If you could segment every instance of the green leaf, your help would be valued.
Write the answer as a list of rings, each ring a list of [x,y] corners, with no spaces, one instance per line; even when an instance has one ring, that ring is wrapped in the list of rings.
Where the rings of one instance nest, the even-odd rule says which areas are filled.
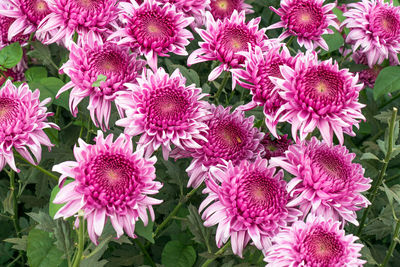
[[[57,247],[53,245],[53,241],[50,237],[49,233],[38,229],[32,229],[29,233],[28,237],[27,248],[27,252],[28,262],[29,266],[34,267],[38,267],[59,266],[63,260],[62,258],[63,252],[57,249]]]
[[[49,97],[53,99],[53,104],[61,106],[68,110],[69,108],[68,102],[68,98],[67,94],[63,93],[59,99],[55,99],[56,94],[60,90],[63,85],[64,87],[64,82],[61,80],[57,78],[53,77],[46,77],[48,78],[44,78],[30,82],[29,85],[32,91],[36,90],[34,89],[39,89],[41,94],[40,95],[40,99],[42,100]]]
[[[193,240],[201,244],[206,244],[207,247],[209,247],[209,242],[211,239],[211,228],[208,228],[204,227],[203,222],[198,212],[198,207],[197,209],[194,205],[190,204],[188,209],[190,214],[187,216],[188,220],[188,227],[191,232],[194,236]]]
[[[382,69],[377,78],[375,84],[373,91],[373,95],[375,100],[376,100],[380,97],[386,94],[400,90],[400,67],[398,66],[389,66],[383,69]]]
[[[383,123],[389,124],[392,116],[393,111],[382,111],[381,113],[373,117],[376,119],[382,122]],[[397,116],[396,119],[396,121],[400,120],[400,116]]]
[[[174,241],[170,241],[166,244],[164,248],[161,256],[161,260],[162,264],[166,267],[192,267],[196,260],[196,252],[192,246],[186,246],[179,241],[175,240]]]
[[[49,214],[51,218],[55,218],[54,217],[58,210],[64,206],[66,204],[54,204],[53,201],[60,190],[59,186],[57,184],[52,190],[51,192],[49,204]],[[68,184],[74,180],[67,179],[64,183],[64,186]]]
[[[338,50],[342,45],[343,47],[344,41],[343,36],[335,29],[333,29],[334,33],[332,34],[326,34],[322,36],[328,45],[329,49],[328,51],[323,51],[322,50],[321,55],[327,54],[326,53]]]
[[[200,87],[200,80],[199,76],[196,71],[192,70],[194,69],[189,69],[181,65],[176,64],[172,64],[171,66],[170,64],[169,70],[171,73],[176,69],[178,68],[183,76],[186,78],[186,85],[196,84],[196,87]]]
[[[46,78],[48,75],[47,69],[43,67],[37,66],[33,67],[32,67],[27,70],[26,69],[25,76],[26,80],[29,82],[42,79],[42,78]]]
[[[145,227],[144,224],[141,219],[137,221],[135,227],[135,233],[151,242],[152,243],[154,244],[155,242],[153,236],[153,229],[154,223],[151,219],[151,218],[148,213],[148,223]]]
[[[41,42],[37,41],[33,41],[29,43],[31,44],[31,45],[34,49],[30,51],[27,52],[27,56],[28,55],[35,58],[39,60],[42,64],[52,68],[55,73],[59,72],[58,71],[58,67],[57,66],[52,59],[50,50],[48,46],[42,44]]]
[[[381,161],[377,156],[369,152],[365,153],[361,156],[361,160],[371,160],[369,159]]]
[[[46,213],[42,211],[37,212],[39,213],[35,213],[31,212],[26,214],[29,216],[39,224],[36,227],[36,229],[42,230],[48,232],[52,232],[53,230],[56,226],[55,221]]]
[[[0,66],[5,67],[3,68],[9,69],[15,66],[19,63],[22,58],[23,52],[21,47],[19,43],[15,42],[5,47],[0,50]]]
[[[27,240],[28,236],[26,235],[25,235],[20,238],[12,238],[4,239],[3,241],[13,244],[12,248],[17,250],[26,251],[27,247]]]
[[[97,80],[92,84],[92,87],[99,87],[101,82],[105,82],[107,80],[107,76],[101,74],[97,76]]]

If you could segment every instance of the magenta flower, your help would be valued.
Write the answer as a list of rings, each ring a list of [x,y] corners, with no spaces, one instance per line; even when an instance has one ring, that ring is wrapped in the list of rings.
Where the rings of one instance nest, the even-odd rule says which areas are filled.
[[[183,13],[177,11],[174,5],[167,3],[161,6],[153,0],[146,0],[139,6],[134,0],[130,3],[120,3],[124,20],[126,25],[111,35],[109,39],[117,38],[118,44],[125,44],[134,49],[138,49],[145,56],[150,67],[155,71],[157,70],[157,55],[167,57],[167,53],[171,52],[178,55],[187,55],[186,47],[189,43],[188,39],[193,39],[192,33],[184,28],[193,22],[194,18],[190,17],[185,17]]]
[[[8,38],[9,32],[10,27],[12,26],[16,19],[14,18],[4,16],[0,14],[0,49],[10,44],[15,42],[19,42],[22,45],[26,44],[29,38],[29,35],[24,35],[20,33],[12,37],[10,41]]]
[[[364,89],[365,87],[374,88],[375,82],[380,72],[380,71],[384,68],[378,65],[376,65],[371,68],[365,69],[358,72],[359,74],[360,81],[364,83]]]
[[[359,259],[361,255],[360,251],[363,245],[359,243],[355,243],[358,237],[351,235],[346,235],[339,222],[320,217],[309,217],[306,222],[300,221],[295,222],[291,227],[283,230],[274,238],[274,245],[269,248],[266,252],[266,256],[264,260],[269,263],[265,266],[272,267],[306,266],[315,267],[319,266],[342,267],[357,267],[362,266],[366,261]]]
[[[46,0],[51,13],[44,18],[40,23],[37,32],[39,34],[49,33],[50,37],[44,40],[44,44],[49,44],[62,41],[69,50],[69,48],[73,42],[73,37],[76,31],[78,37],[77,41],[80,45],[82,38],[87,38],[86,36],[90,31],[94,32],[97,40],[102,40],[113,32],[113,29],[117,26],[116,22],[118,10],[116,4],[118,0],[98,0],[94,1],[90,0]]]
[[[87,223],[88,234],[93,243],[97,245],[97,241],[109,217],[119,239],[124,232],[134,239],[135,222],[140,218],[146,226],[148,222],[147,209],[153,222],[155,218],[152,206],[163,202],[147,195],[157,194],[162,186],[160,182],[154,181],[156,177],[154,165],[156,161],[155,157],[148,159],[143,157],[143,152],[139,150],[134,153],[131,138],[122,133],[114,142],[112,133],[105,138],[99,130],[94,145],[86,144],[82,139],[78,139],[79,147],[74,147],[75,161],[67,161],[54,166],[52,170],[61,173],[59,184],[61,188],[53,202],[57,204],[67,203],[55,215],[55,219],[62,217],[65,219],[74,215],[82,210]],[[72,182],[63,186],[66,177],[74,178]]]
[[[200,88],[196,88],[194,84],[187,86],[185,84],[186,80],[177,68],[170,77],[161,67],[154,74],[150,69],[142,74],[142,77],[137,79],[138,84],[126,84],[133,92],[121,93],[116,102],[121,108],[125,109],[127,117],[117,121],[116,124],[125,128],[125,133],[131,136],[142,134],[137,146],[144,150],[146,155],[149,156],[161,146],[164,157],[167,161],[172,144],[183,150],[190,149],[200,149],[199,140],[207,141],[204,135],[208,129],[207,125],[204,122],[205,118],[209,113],[206,108],[206,102],[199,100],[205,96],[202,92]]]
[[[182,12],[188,17],[192,17],[199,18],[203,17],[203,14],[205,10],[209,5],[210,4],[210,0],[159,0],[158,2],[165,4],[169,3],[174,6],[175,6],[177,12]]]
[[[300,131],[300,140],[304,140],[308,133],[311,133],[317,127],[326,143],[332,144],[333,131],[342,145],[344,140],[343,133],[354,136],[355,134],[352,129],[353,124],[357,127],[361,119],[366,120],[360,111],[365,105],[358,102],[359,92],[364,86],[358,83],[358,75],[355,76],[346,69],[339,70],[339,66],[336,61],[334,64],[331,59],[326,61],[319,62],[315,52],[296,57],[296,63],[293,68],[289,66],[285,65],[281,67],[281,72],[284,79],[280,79],[275,77],[271,77],[272,82],[280,89],[279,94],[285,100],[285,104],[279,108],[274,119],[280,122],[287,121],[292,124],[292,136],[295,141],[297,138],[297,132]]]
[[[212,167],[210,171],[210,179],[206,180],[207,188],[203,190],[203,194],[209,194],[200,206],[199,211],[203,211],[202,217],[205,226],[209,227],[218,224],[216,235],[216,241],[218,248],[231,237],[231,244],[233,252],[241,257],[243,250],[251,239],[259,250],[266,249],[271,245],[271,238],[277,234],[282,227],[286,227],[288,223],[296,221],[301,212],[294,208],[288,208],[287,204],[289,200],[289,196],[286,190],[286,183],[283,179],[283,171],[276,172],[275,168],[269,168],[267,160],[258,158],[254,163],[244,160],[235,166],[230,161],[224,171],[216,167]]]
[[[146,63],[142,60],[138,60],[136,54],[129,53],[129,48],[121,47],[113,43],[107,42],[104,43],[96,38],[94,33],[90,32],[83,41],[82,47],[78,47],[75,43],[71,44],[70,51],[71,49],[70,58],[61,68],[59,72],[68,74],[72,79],[59,90],[57,97],[62,93],[72,88],[70,95],[70,110],[75,117],[78,111],[77,106],[85,97],[90,97],[88,108],[93,122],[96,126],[100,125],[104,129],[108,127],[111,110],[111,104],[115,99],[118,92],[127,90],[124,84],[128,82],[132,83],[136,83],[136,79],[141,73]],[[100,82],[99,86],[92,85],[98,78],[100,74],[106,76],[106,82]],[[116,104],[118,112],[122,115],[122,110]]]
[[[305,217],[309,213],[326,218],[332,218],[336,220],[343,220],[358,225],[356,211],[366,207],[371,203],[360,193],[370,189],[371,179],[364,177],[364,170],[360,164],[352,163],[355,157],[355,153],[350,153],[345,146],[338,145],[331,147],[325,143],[318,141],[314,136],[311,141],[300,144],[295,144],[290,146],[284,157],[271,159],[272,164],[280,166],[295,176],[288,184],[288,189],[293,199],[288,205],[292,207],[299,205]]]
[[[22,71],[18,70],[19,69],[15,67],[11,69],[7,69],[6,71],[0,71],[0,87],[9,79],[13,82],[19,81],[23,81],[25,78],[24,74]]]
[[[198,63],[213,60],[217,60],[221,62],[221,65],[213,69],[207,79],[211,81],[216,79],[224,70],[228,70],[231,68],[238,68],[244,63],[245,57],[237,53],[240,51],[247,51],[249,46],[254,49],[256,46],[260,46],[262,50],[267,50],[267,37],[265,34],[265,29],[257,29],[261,19],[260,17],[250,20],[246,25],[245,18],[245,12],[243,11],[239,13],[235,10],[230,17],[223,20],[215,20],[210,12],[206,13],[207,22],[206,23],[206,30],[200,29],[196,29],[204,41],[199,43],[200,48],[192,52],[187,61],[188,66]],[[232,78],[237,80],[235,77],[235,73],[233,73]]]
[[[348,11],[343,14],[347,17],[342,25],[350,29],[350,32],[345,40],[353,45],[353,52],[360,48],[359,51],[367,56],[369,68],[371,68],[376,64],[381,64],[386,58],[398,65],[399,61],[397,55],[400,51],[400,6],[393,6],[392,2],[388,3],[381,0],[363,0],[357,3],[347,4]]]
[[[52,116],[52,113],[48,113],[45,105],[49,103],[52,99],[48,98],[40,102],[39,98],[40,90],[31,91],[27,84],[21,84],[18,88],[8,79],[0,90],[0,171],[7,164],[14,170],[19,172],[15,164],[13,153],[13,148],[32,164],[37,165],[41,159],[41,145],[47,146],[50,149],[53,145],[42,129],[51,128],[59,129],[57,125],[47,121],[47,117]],[[31,152],[35,158],[31,157]]]
[[[245,63],[245,69],[241,68],[231,70],[236,80],[234,83],[238,82],[241,86],[250,90],[253,97],[251,102],[245,105],[237,107],[240,110],[249,110],[263,105],[266,125],[272,134],[277,137],[276,128],[277,122],[275,119],[276,112],[285,102],[280,96],[270,78],[271,77],[283,78],[280,71],[280,66],[287,65],[293,67],[295,63],[295,59],[291,57],[290,53],[284,44],[272,44],[268,52],[263,52],[260,47],[256,47],[245,52],[237,52],[246,58]]]
[[[253,13],[252,6],[248,4],[245,3],[244,0],[211,0],[208,8],[207,8],[213,16],[215,20],[219,20],[218,19],[222,20],[225,18],[229,18],[235,10],[239,13],[243,11],[247,14]]]
[[[183,151],[179,149],[174,150],[172,154],[174,158],[192,157],[194,159],[186,170],[190,178],[188,182],[188,186],[197,187],[202,183],[207,176],[211,166],[215,166],[219,164],[223,164],[227,161],[231,161],[236,164],[243,160],[254,160],[259,154],[263,152],[263,147],[260,142],[264,135],[257,128],[253,127],[254,121],[254,116],[247,118],[244,117],[244,112],[238,111],[230,112],[230,107],[226,108],[222,106],[215,107],[214,105],[210,105],[209,110],[211,114],[207,116],[205,122],[209,128],[208,133],[204,136],[205,140],[203,139],[199,140],[200,148]]]
[[[277,10],[272,7],[269,8],[281,17],[281,21],[270,26],[266,29],[284,28],[286,30],[278,37],[283,40],[290,36],[296,36],[298,44],[305,47],[308,50],[314,50],[319,46],[328,51],[329,49],[327,44],[321,36],[325,34],[333,34],[333,32],[329,27],[339,28],[335,20],[336,17],[331,10],[335,7],[334,3],[324,5],[324,0],[281,0],[281,7]]]
[[[287,151],[289,146],[294,143],[289,139],[287,134],[286,135],[278,136],[280,138],[274,138],[276,139],[272,140],[269,134],[266,134],[260,143],[264,146],[265,154],[261,157],[268,159],[269,161],[272,157],[276,157],[283,156],[286,151]]]

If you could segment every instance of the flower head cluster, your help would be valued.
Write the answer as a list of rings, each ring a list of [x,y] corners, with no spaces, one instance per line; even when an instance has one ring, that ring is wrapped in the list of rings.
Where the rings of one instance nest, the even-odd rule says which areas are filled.
[[[41,145],[49,147],[53,146],[43,130],[47,128],[54,128],[58,129],[58,126],[47,121],[47,118],[53,114],[48,112],[45,106],[52,99],[48,98],[40,102],[39,97],[40,93],[39,90],[31,91],[27,84],[23,84],[18,87],[14,86],[10,80],[6,80],[5,85],[0,90],[0,170],[7,164],[14,170],[19,172],[14,162],[13,149],[15,150],[31,163],[36,165],[41,159]],[[33,159],[31,152],[35,158]]]
[[[267,160],[258,158],[252,163],[246,160],[241,161],[239,165],[234,165],[229,161],[225,171],[213,166],[210,171],[210,179],[206,180],[207,187],[202,193],[208,193],[207,197],[200,206],[200,212],[204,210],[202,216],[205,226],[211,226],[218,224],[216,235],[217,246],[220,247],[230,238],[233,252],[241,257],[244,248],[251,239],[259,250],[266,249],[271,246],[271,238],[290,222],[296,221],[301,212],[294,208],[288,208],[287,204],[289,200],[289,196],[286,190],[286,183],[283,179],[283,171],[276,172],[275,168],[269,168]]]
[[[310,212],[315,215],[338,220],[348,221],[358,226],[355,212],[366,207],[370,204],[367,198],[360,194],[370,188],[371,179],[364,177],[364,170],[360,164],[352,163],[356,155],[349,152],[346,147],[338,145],[331,147],[325,143],[318,141],[314,136],[311,141],[300,144],[291,145],[286,153],[284,158],[272,158],[271,162],[281,167],[295,176],[288,184],[288,189],[293,199],[288,206],[295,206],[299,205],[305,216]]]
[[[360,259],[361,254],[360,251],[363,245],[355,242],[358,238],[352,235],[346,235],[339,222],[320,217],[310,217],[306,222],[300,221],[295,222],[291,227],[283,230],[274,238],[274,245],[267,250],[265,259],[268,267],[311,266],[309,267],[323,266],[340,267],[344,266],[351,267],[361,267],[366,261]]]
[[[328,51],[329,49],[327,44],[321,36],[325,34],[331,34],[334,32],[328,27],[332,26],[338,28],[337,24],[335,21],[336,17],[331,10],[335,7],[334,3],[324,5],[324,0],[281,0],[281,7],[277,10],[271,6],[270,8],[281,17],[281,21],[270,26],[266,29],[284,28],[286,30],[280,35],[279,39],[284,39],[290,36],[296,36],[298,44],[305,47],[308,50],[313,50],[319,46]]]
[[[147,209],[149,212],[152,220],[154,220],[154,213],[152,205],[159,204],[163,201],[147,196],[157,194],[162,185],[160,182],[154,181],[156,177],[154,165],[156,161],[156,157],[144,158],[142,151],[133,152],[133,145],[130,137],[122,134],[114,141],[112,133],[105,138],[99,130],[94,145],[86,144],[82,139],[78,139],[79,147],[74,148],[75,161],[67,161],[54,166],[52,170],[61,173],[59,184],[61,188],[53,202],[57,204],[67,203],[55,214],[55,219],[62,217],[67,218],[82,210],[87,223],[88,234],[93,243],[97,244],[97,240],[103,230],[108,218],[109,218],[119,238],[125,232],[134,239],[135,222],[140,218],[146,226],[148,221]],[[73,182],[63,185],[67,177],[73,178]]]

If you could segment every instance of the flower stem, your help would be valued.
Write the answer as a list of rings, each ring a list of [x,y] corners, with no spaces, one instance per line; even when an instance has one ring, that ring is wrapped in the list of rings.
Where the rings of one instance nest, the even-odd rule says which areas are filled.
[[[16,157],[22,160],[31,166],[37,169],[43,173],[50,177],[54,180],[58,182],[59,178],[55,175],[39,166],[40,165],[35,165],[33,164],[23,157],[18,153],[16,153]]]
[[[388,250],[383,262],[380,266],[381,267],[385,267],[388,263],[393,253],[396,246],[397,242],[399,242],[398,237],[399,237],[400,229],[400,219],[397,219],[397,220],[394,233],[392,238],[391,243]]]
[[[79,216],[79,222],[78,241],[78,245],[76,253],[76,255],[74,258],[73,267],[79,267],[80,263],[82,259],[85,241],[85,221],[83,217],[84,216]]]
[[[209,259],[200,267],[206,267],[210,264],[217,258],[224,253],[226,249],[230,246],[231,242],[230,239],[225,245],[214,254],[215,258]]]
[[[373,187],[371,188],[370,195],[370,200],[371,204],[364,210],[360,223],[359,227],[356,234],[358,236],[360,235],[363,228],[365,224],[366,219],[370,209],[374,202],[379,188],[382,183],[386,173],[386,170],[390,161],[393,149],[394,137],[394,131],[397,114],[398,109],[397,108],[393,108],[392,114],[389,125],[389,133],[388,146],[386,154],[384,159],[383,162],[384,163],[380,172],[377,180]]]
[[[226,70],[225,75],[221,84],[220,85],[219,89],[218,90],[214,96],[214,100],[215,104],[219,105],[219,98],[228,81],[230,74],[230,73],[231,72],[227,71]]]
[[[143,245],[136,237],[135,239],[133,239],[135,243],[140,249],[146,258],[149,262],[152,267],[156,267],[155,263],[154,262]]]

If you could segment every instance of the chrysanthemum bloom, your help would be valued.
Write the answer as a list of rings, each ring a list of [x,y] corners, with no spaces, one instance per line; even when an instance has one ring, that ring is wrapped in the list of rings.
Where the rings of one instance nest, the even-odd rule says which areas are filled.
[[[384,68],[378,65],[376,65],[371,68],[365,69],[360,71],[359,74],[360,81],[364,83],[364,87],[374,88],[375,82],[380,72],[380,71]]]
[[[37,32],[39,34],[50,33],[51,37],[44,40],[44,44],[48,44],[61,41],[68,49],[73,41],[73,37],[76,31],[78,37],[77,41],[80,45],[82,39],[91,31],[95,33],[96,39],[101,40],[110,35],[117,26],[116,22],[118,10],[116,4],[118,0],[46,0],[50,9],[51,13],[44,18],[40,23]]]
[[[84,97],[90,97],[88,109],[89,109],[92,120],[96,126],[100,125],[104,129],[108,127],[111,110],[111,104],[116,97],[118,92],[127,90],[124,84],[128,82],[135,83],[137,78],[142,72],[145,62],[136,58],[137,55],[129,52],[129,48],[119,46],[113,43],[105,42],[96,39],[93,34],[89,33],[87,43],[85,40],[82,48],[73,43],[71,45],[70,59],[61,67],[60,72],[68,74],[72,80],[59,90],[57,97],[62,93],[72,88],[69,104],[72,113],[75,117],[78,111],[77,107]],[[103,75],[107,77],[105,82],[100,82],[100,86],[93,86],[93,83],[98,79],[99,75]],[[121,115],[123,114],[118,105],[116,105],[118,110]]]
[[[353,44],[353,52],[360,48],[359,52],[366,54],[368,60],[368,64],[371,68],[376,64],[381,64],[386,59],[391,59],[397,66],[399,62],[397,55],[400,51],[400,6],[393,6],[393,3],[387,3],[382,0],[363,0],[357,3],[347,4],[349,10],[343,14],[347,17],[342,25],[350,29],[350,31],[345,41]]]
[[[269,168],[267,160],[258,158],[254,163],[244,160],[234,166],[230,161],[225,171],[215,167],[211,168],[210,173],[210,178],[205,181],[207,188],[202,191],[209,194],[200,206],[199,211],[204,210],[202,217],[205,226],[209,227],[218,224],[216,235],[216,241],[218,248],[231,237],[231,244],[233,252],[241,257],[243,250],[251,239],[259,250],[263,250],[271,246],[271,238],[277,234],[282,227],[286,227],[288,222],[296,221],[301,212],[294,208],[288,208],[287,204],[289,200],[289,196],[286,190],[286,183],[283,179],[283,171],[276,172],[275,168]]]
[[[132,136],[142,134],[138,144],[138,148],[143,148],[147,157],[161,146],[164,158],[167,159],[171,150],[171,144],[184,150],[189,149],[201,149],[198,140],[206,141],[204,135],[208,129],[207,125],[204,122],[205,118],[209,113],[206,108],[208,103],[199,100],[205,96],[200,88],[196,88],[194,84],[187,86],[185,84],[186,80],[177,68],[170,76],[160,67],[154,74],[150,69],[142,74],[142,77],[137,79],[138,84],[126,84],[133,92],[122,93],[116,100],[117,104],[126,111],[127,117],[119,120],[116,124],[125,128],[125,133]]]
[[[300,139],[302,140],[317,127],[320,131],[323,138],[328,144],[332,144],[333,132],[335,133],[341,145],[344,141],[343,132],[352,136],[356,135],[352,129],[353,124],[357,127],[361,119],[366,120],[360,111],[365,105],[358,102],[359,92],[364,86],[358,83],[358,75],[355,76],[346,69],[339,70],[338,62],[332,63],[332,59],[319,62],[315,52],[296,57],[296,65],[292,68],[286,65],[281,67],[281,72],[284,79],[271,77],[271,79],[280,89],[279,93],[286,102],[276,113],[275,119],[281,122],[286,121],[292,124],[292,135],[294,140],[297,140],[297,133],[300,129]]]
[[[237,53],[240,51],[247,51],[250,47],[254,49],[258,45],[262,50],[266,50],[267,46],[267,37],[265,34],[265,29],[257,29],[261,19],[260,17],[253,19],[246,24],[245,19],[245,12],[243,11],[239,13],[235,10],[230,17],[223,20],[215,20],[210,12],[206,12],[206,16],[207,20],[206,25],[206,30],[200,29],[196,29],[204,41],[199,43],[200,48],[192,52],[187,61],[188,66],[198,63],[213,60],[217,60],[221,62],[221,65],[213,69],[207,79],[211,81],[216,79],[224,70],[228,70],[231,68],[241,67],[245,60],[245,57]],[[235,73],[232,74],[233,80],[235,82]]]
[[[225,18],[229,18],[235,10],[238,12],[244,11],[247,14],[253,13],[252,6],[248,4],[245,3],[244,0],[211,0],[211,1],[208,8],[207,8],[216,20],[218,19],[222,20]]]
[[[150,67],[155,71],[157,70],[157,56],[168,56],[167,53],[171,52],[178,55],[182,55],[186,56],[188,54],[185,47],[189,44],[189,39],[193,39],[192,33],[184,28],[193,23],[194,17],[185,17],[183,13],[176,10],[175,6],[168,3],[161,5],[153,0],[146,0],[139,6],[134,0],[130,3],[120,3],[121,8],[124,20],[126,21],[126,25],[111,35],[110,38],[117,38],[118,44],[125,44],[134,49],[138,49],[145,56]]]
[[[268,159],[268,160],[272,158],[272,157],[276,157],[283,156],[285,152],[286,151],[287,151],[289,146],[293,143],[292,140],[288,139],[288,135],[286,134],[287,135],[277,136],[280,138],[275,138],[273,141],[268,133],[267,133],[261,141],[262,146],[263,145],[265,152],[265,154],[261,157]]]
[[[14,36],[21,35],[28,35],[28,39],[31,33],[35,32],[39,24],[44,17],[50,13],[50,10],[46,1],[48,0],[2,0],[0,6],[0,17],[1,15],[14,19],[9,29],[7,39],[12,40]]]
[[[324,0],[281,0],[281,7],[277,10],[272,7],[269,8],[281,17],[281,21],[270,26],[266,29],[284,28],[284,32],[278,37],[282,40],[290,36],[296,36],[298,44],[305,47],[308,50],[313,50],[320,46],[325,50],[329,50],[328,45],[322,37],[325,34],[333,34],[333,31],[329,27],[339,28],[335,21],[336,17],[331,10],[335,7],[334,3],[324,5]]]
[[[320,217],[309,217],[306,222],[300,221],[295,222],[292,226],[281,231],[274,239],[274,245],[267,250],[265,260],[268,267],[287,267],[291,266],[296,267],[304,266],[313,267],[327,266],[334,267],[357,267],[362,266],[366,261],[359,259],[361,255],[360,251],[364,244],[354,242],[359,238],[352,235],[346,235],[339,222]]]
[[[164,4],[169,3],[174,6],[175,6],[177,12],[182,12],[188,17],[195,17],[195,21],[197,16],[198,17],[202,17],[206,9],[209,5],[210,4],[210,0],[159,0],[158,2],[162,3]]]
[[[154,220],[154,212],[152,206],[163,202],[147,195],[157,194],[162,186],[160,182],[154,181],[156,177],[154,165],[156,161],[155,157],[148,159],[143,157],[143,152],[139,150],[134,153],[131,138],[122,133],[114,142],[112,133],[105,138],[99,130],[94,145],[86,144],[82,139],[78,139],[79,147],[74,148],[75,161],[67,161],[54,166],[52,170],[61,173],[59,184],[61,188],[53,202],[57,204],[67,203],[55,214],[55,219],[62,217],[65,219],[76,214],[82,210],[87,223],[88,234],[93,243],[97,244],[97,239],[101,234],[109,217],[119,239],[124,232],[134,239],[135,222],[140,218],[146,226],[148,222],[147,209],[149,212],[152,220]],[[66,177],[74,178],[74,181],[63,186]]]
[[[175,158],[192,157],[194,159],[186,170],[190,178],[188,182],[188,186],[197,187],[202,183],[207,176],[211,166],[215,166],[219,164],[225,164],[226,161],[231,161],[236,164],[243,160],[254,160],[259,154],[263,152],[263,147],[259,142],[265,135],[253,126],[254,122],[254,116],[245,119],[244,112],[240,111],[235,111],[230,114],[230,107],[226,108],[222,106],[215,107],[214,105],[210,105],[209,110],[211,114],[207,117],[205,122],[209,128],[208,132],[205,136],[206,140],[198,140],[201,147],[196,149],[183,151],[178,149],[174,151],[172,156]]]
[[[314,136],[311,141],[300,144],[295,144],[290,146],[284,157],[276,157],[271,159],[272,164],[280,166],[295,176],[288,184],[288,189],[293,199],[288,206],[295,206],[299,205],[305,216],[310,212],[315,215],[338,220],[348,221],[358,226],[356,211],[366,207],[371,203],[360,193],[370,189],[371,179],[364,177],[364,170],[360,164],[351,162],[355,157],[355,153],[350,153],[345,146],[338,145],[331,147],[324,142],[320,143]]]
[[[19,172],[14,162],[13,149],[14,149],[32,164],[37,165],[41,158],[41,145],[49,147],[49,150],[53,145],[42,129],[53,128],[59,129],[57,125],[47,121],[47,117],[52,116],[52,113],[48,113],[45,105],[49,103],[52,99],[48,98],[40,102],[39,98],[40,90],[31,91],[27,84],[23,84],[18,87],[14,86],[10,80],[7,80],[5,84],[0,90],[0,170],[4,167],[6,163],[14,170]],[[34,160],[31,154],[36,158]]]
[[[23,72],[20,71],[15,67],[11,69],[7,69],[6,71],[0,71],[0,87],[4,84],[7,79],[9,79],[13,82],[19,81],[23,81],[25,77]]]
[[[0,49],[4,48],[3,47],[15,42],[19,42],[22,45],[26,44],[29,38],[29,35],[18,34],[12,37],[10,41],[8,38],[9,30],[11,26],[16,19],[14,18],[4,16],[0,14]]]
[[[259,46],[246,52],[238,52],[245,57],[245,69],[241,68],[231,70],[238,82],[241,86],[250,90],[253,97],[251,102],[245,105],[237,107],[241,110],[249,110],[262,105],[264,108],[265,122],[270,132],[277,137],[275,115],[278,110],[285,102],[280,96],[275,88],[276,86],[271,82],[270,77],[282,78],[279,66],[286,65],[293,67],[295,63],[295,59],[291,57],[290,53],[287,48],[282,44],[277,45],[273,45],[267,52],[263,52]],[[243,81],[239,80],[238,78],[243,79]]]

